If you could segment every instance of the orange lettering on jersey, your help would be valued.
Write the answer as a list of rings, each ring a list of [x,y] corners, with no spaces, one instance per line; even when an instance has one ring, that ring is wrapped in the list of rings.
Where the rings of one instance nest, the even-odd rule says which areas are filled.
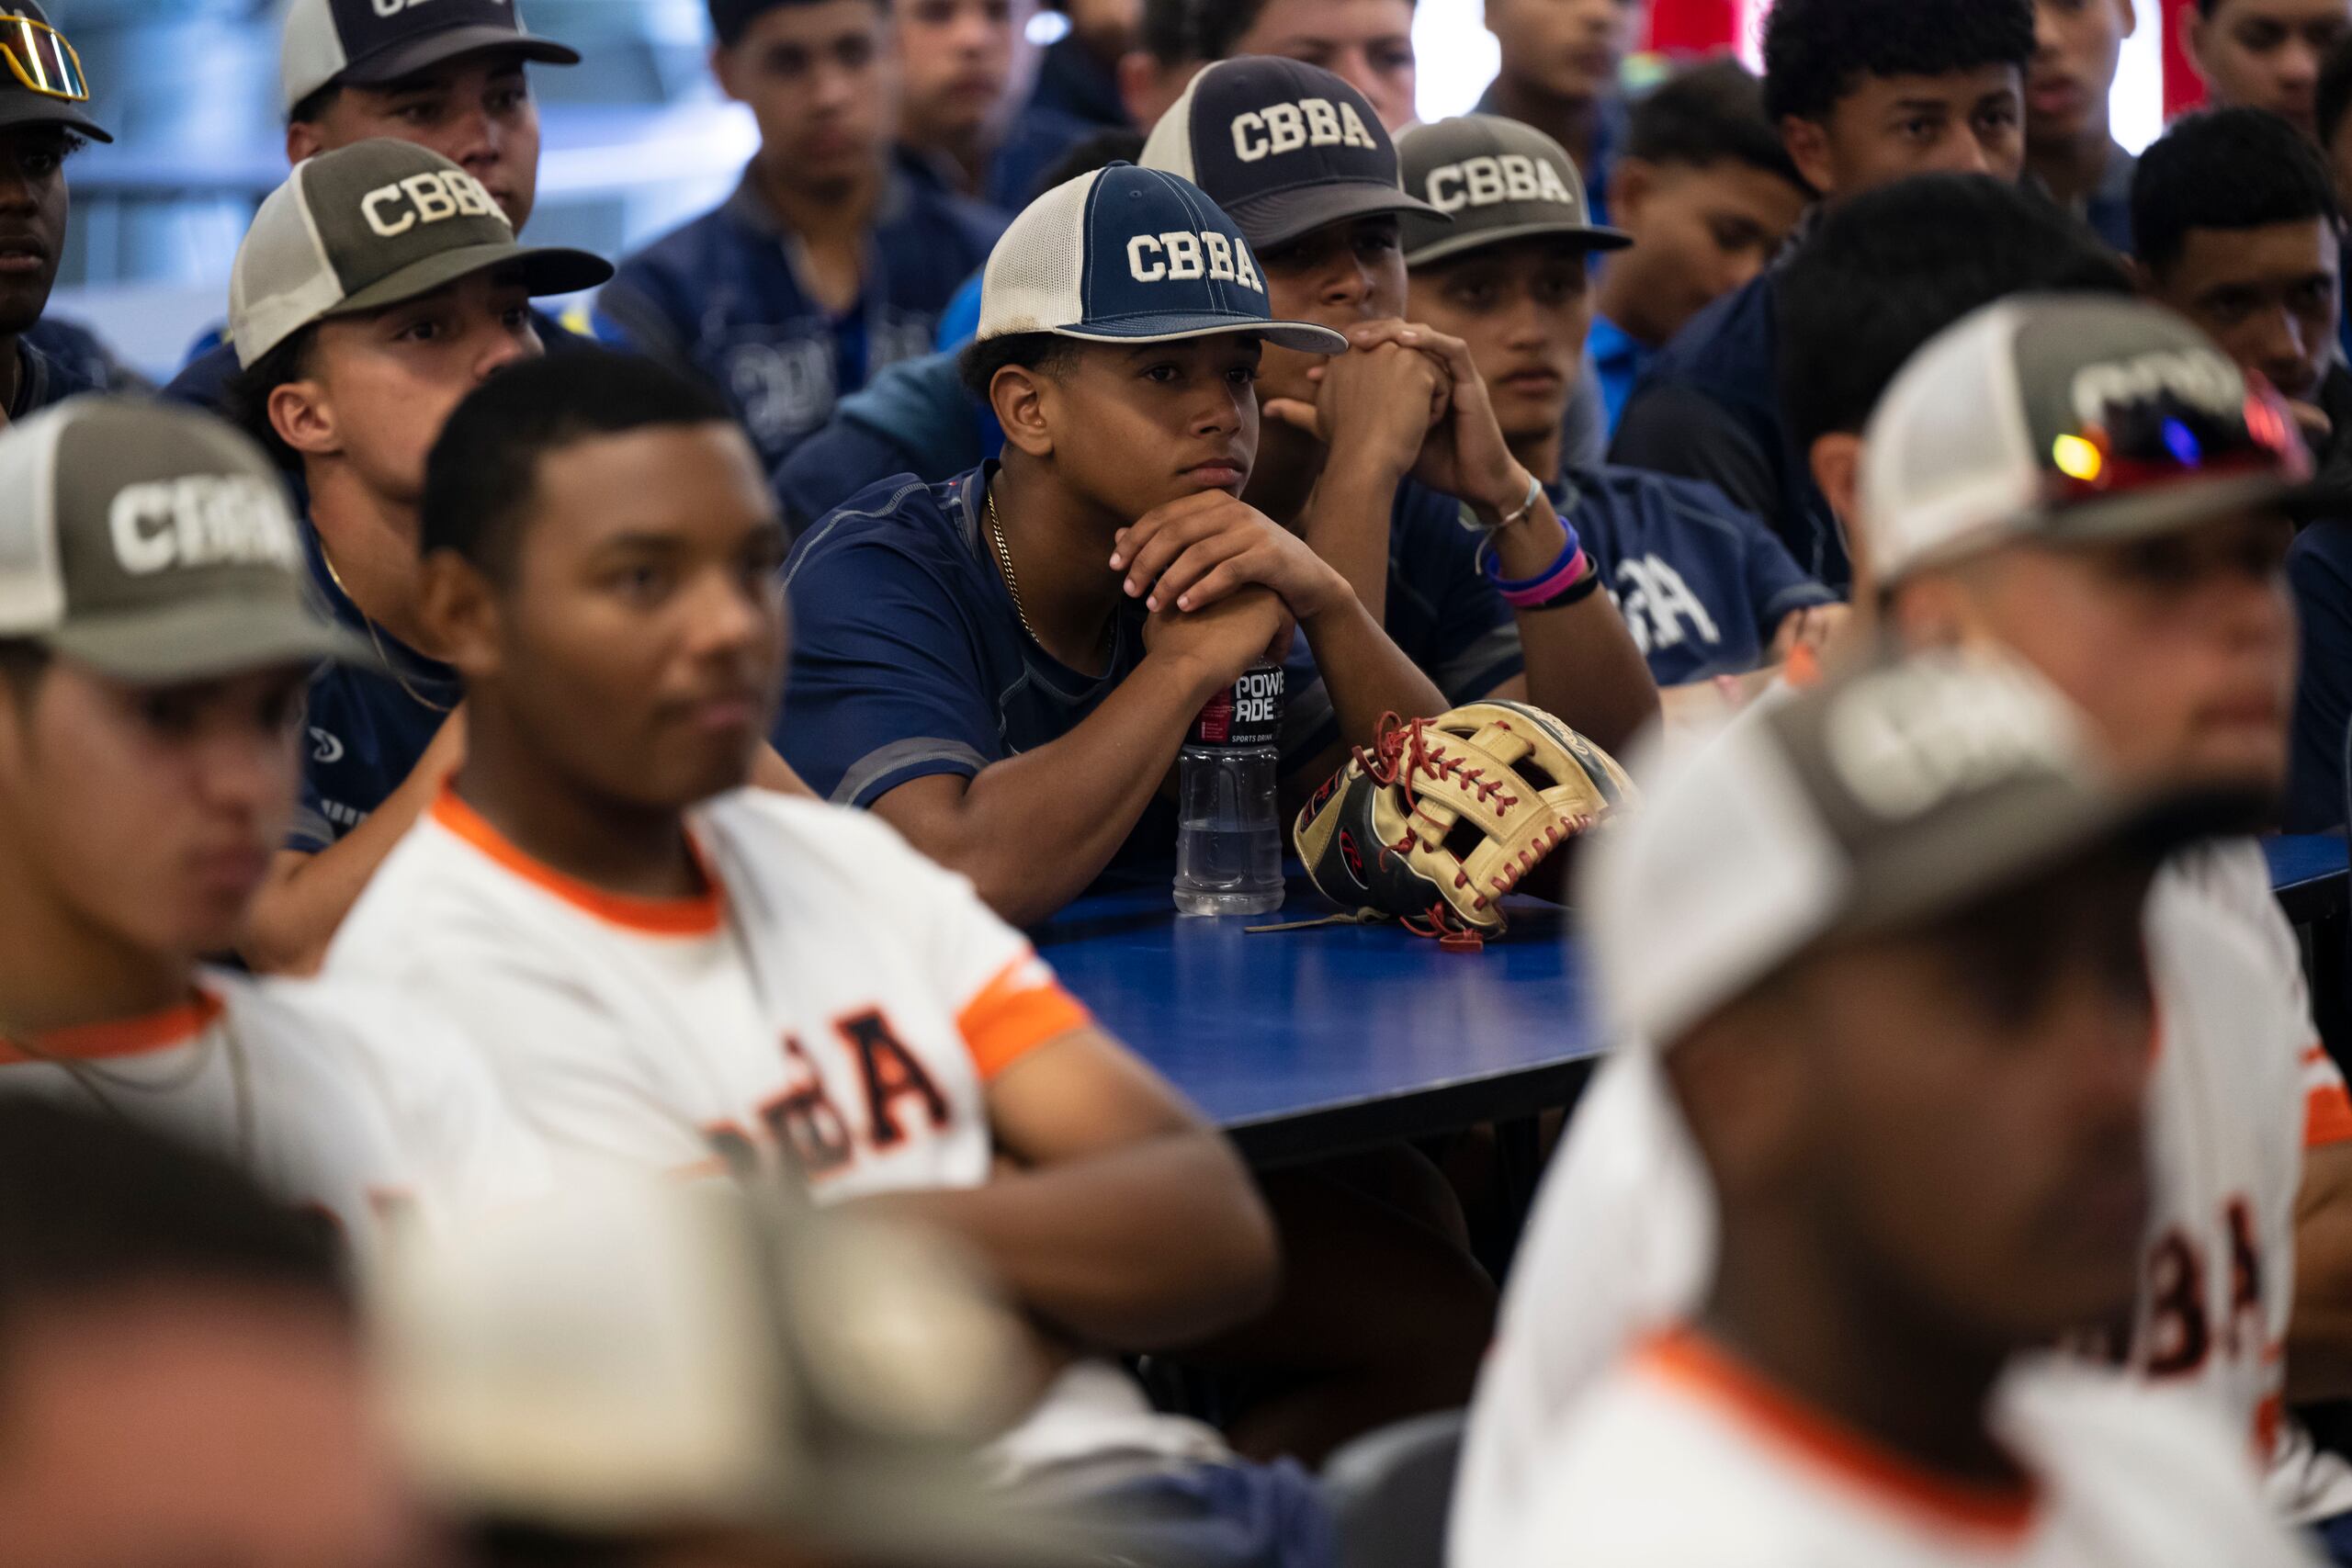
[[[2147,1371],[2153,1378],[2191,1375],[2204,1363],[2211,1346],[2211,1330],[2204,1296],[2204,1267],[2197,1248],[2188,1237],[2177,1229],[2166,1233],[2149,1253],[2147,1284],[2150,1314],[2147,1335]]]
[[[2248,1353],[2247,1347],[2264,1347],[2267,1341],[2267,1326],[2264,1309],[2263,1269],[2259,1245],[2250,1206],[2243,1196],[2233,1196],[2227,1204],[2226,1216],[2231,1251],[2231,1281],[2230,1315],[2223,1338],[2228,1353],[2233,1359]]]
[[[927,1110],[933,1131],[947,1127],[951,1114],[947,1100],[908,1047],[894,1033],[879,1010],[868,1010],[835,1021],[834,1028],[857,1055],[867,1103],[870,1143],[877,1149],[890,1149],[906,1136],[896,1117],[894,1101],[910,1095],[917,1097]]]
[[[811,1182],[840,1172],[855,1160],[855,1150],[851,1127],[826,1090],[820,1075],[797,1038],[786,1034],[782,1048],[793,1069],[793,1084],[781,1095],[763,1105],[760,1111],[778,1139],[791,1149],[805,1175]]]
[[[2352,1098],[2324,1046],[2313,1043],[2303,1052],[2306,1115],[2302,1144],[2308,1150],[2352,1140]]]

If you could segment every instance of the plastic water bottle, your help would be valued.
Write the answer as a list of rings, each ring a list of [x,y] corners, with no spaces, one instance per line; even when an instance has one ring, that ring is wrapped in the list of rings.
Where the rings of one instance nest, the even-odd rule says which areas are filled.
[[[1276,798],[1278,745],[1283,712],[1284,671],[1277,663],[1260,662],[1211,699],[1195,722],[1180,759],[1180,824],[1173,899],[1181,912],[1190,915],[1256,915],[1276,910],[1283,905],[1282,838]]]

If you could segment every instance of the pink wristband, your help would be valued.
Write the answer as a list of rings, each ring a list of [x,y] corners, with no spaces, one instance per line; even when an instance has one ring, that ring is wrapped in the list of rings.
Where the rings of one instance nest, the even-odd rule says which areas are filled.
[[[1498,586],[1499,596],[1513,609],[1539,607],[1558,596],[1595,569],[1588,552],[1579,549],[1556,571],[1524,586]]]

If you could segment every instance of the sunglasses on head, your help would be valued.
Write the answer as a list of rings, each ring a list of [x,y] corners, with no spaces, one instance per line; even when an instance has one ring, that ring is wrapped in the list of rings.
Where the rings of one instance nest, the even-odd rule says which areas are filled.
[[[73,102],[86,102],[90,95],[77,51],[63,35],[46,23],[28,17],[0,15],[0,56],[20,86],[38,95]]]

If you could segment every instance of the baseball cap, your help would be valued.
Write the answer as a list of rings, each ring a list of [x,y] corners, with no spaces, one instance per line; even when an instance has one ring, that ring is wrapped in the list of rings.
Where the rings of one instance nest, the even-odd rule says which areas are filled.
[[[398,1235],[368,1282],[392,1435],[424,1488],[461,1516],[594,1536],[717,1528],[781,1535],[810,1550],[878,1561],[1027,1564],[1066,1561],[1047,1519],[1015,1519],[986,1494],[968,1453],[1018,1413],[1035,1370],[1018,1320],[956,1249],[935,1235],[815,1212],[775,1182],[676,1181],[605,1166],[571,1171],[548,1198]]]
[[[290,117],[301,101],[332,84],[386,85],[430,65],[465,54],[495,50],[523,60],[565,65],[578,64],[582,56],[568,46],[529,33],[523,25],[518,0],[290,0],[283,29],[280,60],[283,110]]]
[[[1041,333],[1104,343],[1148,343],[1236,333],[1254,333],[1270,343],[1308,353],[1338,354],[1349,346],[1343,334],[1311,323],[1273,320],[1261,275],[1242,231],[1196,186],[1177,175],[1115,162],[1047,191],[1023,209],[999,238],[985,266],[977,342],[1018,333]]]
[[[611,265],[584,250],[522,245],[493,199],[475,177],[438,153],[406,142],[375,138],[304,160],[262,204],[232,265],[228,331],[242,367],[249,367],[294,333],[324,317],[370,310],[410,299],[487,267],[516,265],[533,296],[567,292],[600,284],[613,275]]]
[[[1632,244],[1631,235],[1593,222],[1585,186],[1572,160],[1558,143],[1539,130],[1506,118],[1475,115],[1409,126],[1396,141],[1405,189],[1426,201],[1433,214],[1408,213],[1403,221],[1403,250],[1408,267],[1512,240],[1545,236],[1579,241],[1587,250],[1616,250]]]
[[[2021,540],[2083,543],[2177,532],[2234,512],[2294,505],[2312,475],[2290,411],[2264,380],[2247,376],[2190,322],[2158,305],[2116,298],[2050,294],[2018,297],[1977,310],[1919,350],[1891,385],[1866,429],[1859,505],[1872,562],[1882,581]]]
[[[2262,810],[2255,795],[2174,783],[2153,788],[2125,787],[2099,768],[2080,716],[2040,675],[2007,658],[1941,650],[1877,662],[1747,716],[1651,773],[1644,807],[1593,844],[1577,902],[1610,1021],[1628,1038],[1663,1047],[1825,940],[1893,931],[1934,919],[2109,847],[2157,855],[2208,832],[2245,829]]]
[[[86,395],[65,400],[0,433],[0,637],[31,640],[117,679],[148,686],[203,680],[255,669],[330,660],[369,666],[376,662],[363,644],[328,621],[311,602],[300,541],[277,470],[256,444],[217,417],[197,410],[140,398]]]
[[[45,124],[62,127],[100,141],[111,142],[113,138],[90,117],[85,106],[91,92],[76,50],[64,34],[51,24],[43,9],[32,0],[6,0],[0,12],[0,129]]]
[[[1207,191],[1260,249],[1281,245],[1328,223],[1379,213],[1422,213],[1440,222],[1444,217],[1403,191],[1395,146],[1368,101],[1340,77],[1317,66],[1276,57],[1245,57],[1218,62],[1200,71],[1153,129],[1141,156],[1143,166],[1177,175]]]

